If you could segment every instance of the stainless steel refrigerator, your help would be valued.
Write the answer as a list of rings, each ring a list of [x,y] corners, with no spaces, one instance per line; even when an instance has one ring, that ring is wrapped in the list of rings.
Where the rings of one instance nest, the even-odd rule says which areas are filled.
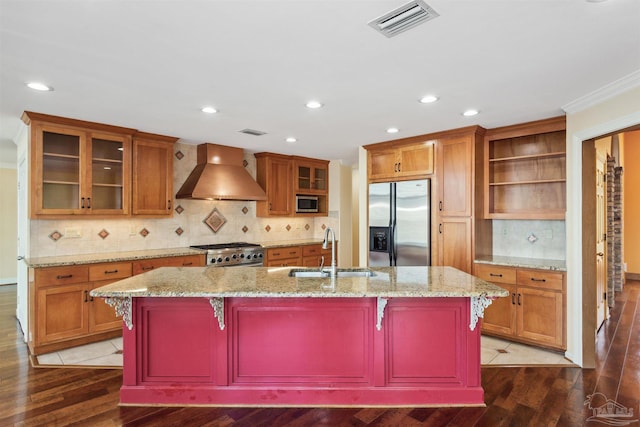
[[[369,184],[369,266],[426,266],[431,264],[430,241],[430,180],[415,180],[398,182]]]

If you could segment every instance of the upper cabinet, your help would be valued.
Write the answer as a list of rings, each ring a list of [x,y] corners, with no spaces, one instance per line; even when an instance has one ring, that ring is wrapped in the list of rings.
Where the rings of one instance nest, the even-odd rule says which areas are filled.
[[[264,152],[255,154],[257,161],[257,172],[256,179],[267,195],[267,201],[256,201],[256,213],[258,217],[277,216],[313,216],[328,215],[328,182],[329,176],[328,169],[329,161]],[[302,202],[303,198],[306,204],[298,209],[298,199]]]
[[[555,118],[488,130],[485,139],[485,184],[484,217],[490,219],[564,219],[566,207],[566,124],[564,116]]]
[[[472,199],[474,164],[474,134],[469,134],[457,137],[439,139],[437,146],[438,178],[438,185],[435,193],[438,198],[438,211],[441,216],[472,216]]]
[[[141,213],[135,204],[131,208],[132,180],[132,142],[136,133],[134,129],[125,128],[29,112],[25,112],[21,118],[30,128],[30,218],[66,218],[86,216],[123,217]],[[169,147],[168,165],[156,162],[157,158],[150,156],[141,162],[133,158],[134,176],[144,176],[147,182],[160,186],[158,174],[165,173],[164,182],[168,183],[169,198],[163,196],[165,209],[172,192],[172,151]],[[162,212],[167,215],[166,209]]]
[[[313,159],[298,157],[294,157],[294,163],[296,194],[327,194],[328,190],[328,161],[320,161]]]
[[[133,130],[89,123],[28,112],[24,112],[23,121],[30,126],[31,176],[31,191],[30,216],[34,218],[44,216],[64,216],[95,215],[120,216],[129,214],[130,174],[131,170],[130,153]]]
[[[367,151],[368,159],[368,178],[370,182],[383,182],[387,181],[417,178],[432,174],[433,172],[433,141],[426,141],[419,138],[408,138],[389,142],[369,145],[364,147]]]
[[[133,138],[133,173],[132,210],[134,215],[157,216],[164,216],[171,217],[173,212],[173,148],[176,138],[144,133],[136,133]]]

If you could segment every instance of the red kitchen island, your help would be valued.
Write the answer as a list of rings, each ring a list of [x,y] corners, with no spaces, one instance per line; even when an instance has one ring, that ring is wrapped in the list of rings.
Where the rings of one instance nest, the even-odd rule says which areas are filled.
[[[317,274],[311,270],[284,268],[220,268],[192,267],[188,268],[163,268],[92,290],[92,296],[105,298],[123,317],[123,383],[120,395],[122,405],[308,406],[482,406],[484,395],[480,380],[480,331],[478,319],[493,298],[507,296],[506,290],[449,267],[396,267],[340,270],[336,277],[294,277]]]

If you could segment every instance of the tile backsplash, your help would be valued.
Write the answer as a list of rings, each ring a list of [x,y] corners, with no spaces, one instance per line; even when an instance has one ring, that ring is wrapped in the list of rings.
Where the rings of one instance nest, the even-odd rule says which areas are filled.
[[[322,238],[325,227],[331,227],[338,231],[338,212],[330,212],[328,217],[280,218],[258,218],[255,214],[255,201],[215,201],[174,199],[174,218],[152,219],[144,218],[61,220],[30,220],[31,241],[30,257],[56,256],[92,253],[185,247],[198,244],[221,243],[236,241],[259,242],[268,241]],[[174,191],[178,190],[196,163],[196,145],[175,144],[173,153],[180,153],[174,160]],[[256,164],[253,154],[245,153],[246,168],[255,178]]]
[[[500,256],[561,260],[566,260],[565,221],[561,220],[493,220],[493,256]]]

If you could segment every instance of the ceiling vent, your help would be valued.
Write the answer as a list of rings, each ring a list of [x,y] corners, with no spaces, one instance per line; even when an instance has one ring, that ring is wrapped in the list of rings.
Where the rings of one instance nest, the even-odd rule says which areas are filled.
[[[414,0],[369,22],[369,25],[387,37],[392,37],[418,25],[419,24],[435,18],[440,15],[422,0]]]
[[[265,132],[264,132],[252,129],[243,129],[238,132],[250,135],[257,136],[265,135],[267,133]]]

